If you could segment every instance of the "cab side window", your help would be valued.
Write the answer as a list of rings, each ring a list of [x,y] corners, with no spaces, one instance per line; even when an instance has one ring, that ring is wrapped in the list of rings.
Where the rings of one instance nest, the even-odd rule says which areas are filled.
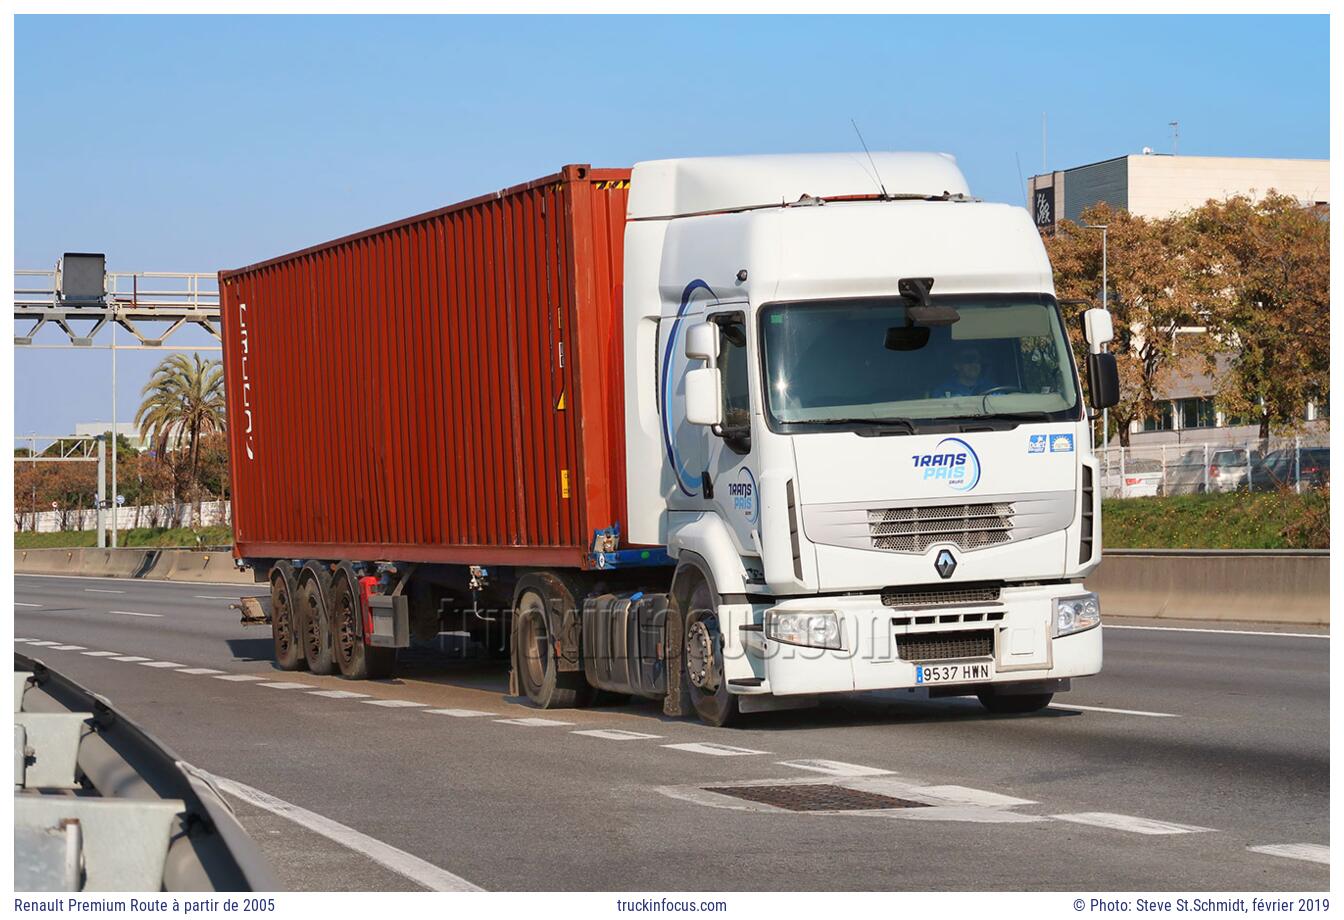
[[[748,354],[745,321],[742,313],[716,315],[710,319],[719,327],[719,366],[723,399],[723,414],[722,435],[727,446],[740,453],[747,453],[750,448],[750,404],[748,374]]]

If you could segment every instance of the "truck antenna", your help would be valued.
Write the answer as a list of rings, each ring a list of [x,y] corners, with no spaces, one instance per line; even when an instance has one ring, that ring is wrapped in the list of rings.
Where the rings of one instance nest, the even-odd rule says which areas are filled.
[[[851,118],[851,123],[870,162],[883,199],[885,200],[890,197],[887,192],[881,178],[880,173],[859,129],[855,120]]]

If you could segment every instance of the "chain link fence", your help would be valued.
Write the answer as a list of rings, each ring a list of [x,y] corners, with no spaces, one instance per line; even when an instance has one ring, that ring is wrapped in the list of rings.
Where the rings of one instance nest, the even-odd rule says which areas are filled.
[[[1265,443],[1258,438],[1236,443],[1171,444],[1100,448],[1095,451],[1100,466],[1103,498],[1127,498],[1237,491],[1276,491],[1284,489],[1300,492],[1329,485],[1330,459],[1328,433],[1306,436],[1272,437]]]

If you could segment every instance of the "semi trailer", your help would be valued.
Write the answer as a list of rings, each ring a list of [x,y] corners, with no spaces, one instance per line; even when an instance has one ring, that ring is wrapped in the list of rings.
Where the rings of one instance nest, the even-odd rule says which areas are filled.
[[[811,704],[824,694],[903,689],[920,696],[976,696],[992,712],[1032,712],[1102,666],[1100,599],[1082,584],[1101,559],[1100,486],[1089,421],[1119,395],[1109,314],[1095,308],[1065,319],[1040,237],[1025,209],[976,200],[949,154],[880,153],[689,158],[642,162],[627,170],[568,165],[554,175],[220,274],[236,560],[271,590],[245,618],[270,624],[277,667],[367,679],[391,675],[399,649],[454,632],[509,660],[511,689],[541,708],[574,707],[621,695],[661,700],[664,711],[722,726],[743,713]],[[1068,335],[1075,319],[1086,348],[1087,396]]]

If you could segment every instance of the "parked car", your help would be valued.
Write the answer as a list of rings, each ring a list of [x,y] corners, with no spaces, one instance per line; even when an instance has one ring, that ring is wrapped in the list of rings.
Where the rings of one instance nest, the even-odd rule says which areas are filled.
[[[1233,491],[1248,486],[1248,459],[1251,464],[1263,461],[1259,450],[1249,451],[1245,448],[1223,448],[1210,453],[1207,487],[1208,491]]]
[[[1270,452],[1261,461],[1253,463],[1249,471],[1249,485],[1255,491],[1274,491],[1281,488],[1293,488],[1299,476],[1303,488],[1321,488],[1329,483],[1330,457],[1330,448],[1289,448]]]
[[[1137,497],[1151,497],[1163,495],[1164,478],[1161,460],[1145,458],[1126,458],[1122,477],[1118,462],[1102,475],[1103,494],[1108,497],[1132,498]]]

